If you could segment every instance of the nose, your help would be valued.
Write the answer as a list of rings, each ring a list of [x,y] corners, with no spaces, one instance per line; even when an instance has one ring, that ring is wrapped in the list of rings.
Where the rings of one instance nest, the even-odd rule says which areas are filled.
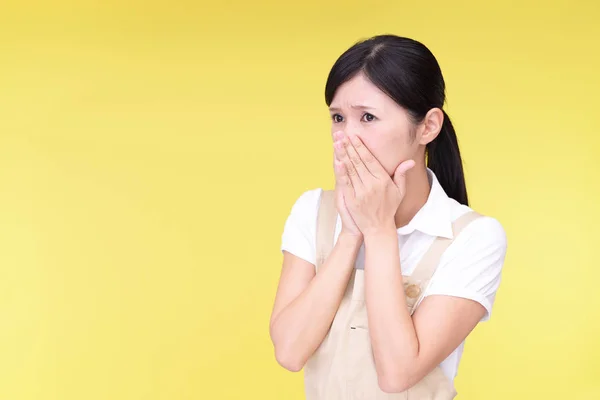
[[[333,139],[335,140],[339,139],[343,137],[349,138],[349,139],[353,137],[361,137],[360,128],[355,126],[350,126],[350,124],[348,124],[344,129],[340,129],[334,132],[333,135]]]
[[[347,137],[350,138],[354,136],[360,137],[361,129],[361,124],[354,121],[348,121],[345,126],[344,128],[344,132]]]

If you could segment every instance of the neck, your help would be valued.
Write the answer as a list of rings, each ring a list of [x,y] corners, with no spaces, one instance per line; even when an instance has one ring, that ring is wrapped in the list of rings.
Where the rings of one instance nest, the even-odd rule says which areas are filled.
[[[407,225],[427,201],[431,189],[429,182],[426,169],[423,164],[419,164],[406,173],[406,193],[395,215],[395,223],[397,228]]]

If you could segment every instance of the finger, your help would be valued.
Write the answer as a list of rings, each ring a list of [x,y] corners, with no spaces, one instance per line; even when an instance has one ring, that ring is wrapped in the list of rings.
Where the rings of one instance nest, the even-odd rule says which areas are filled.
[[[410,169],[414,167],[415,163],[414,160],[408,160],[403,162],[396,168],[396,170],[393,176],[393,180],[396,185],[396,186],[400,187],[404,185],[405,185],[406,174]]]
[[[336,154],[334,152],[334,160],[333,164],[336,183],[340,183],[342,178],[343,174],[345,174],[345,170],[343,169],[343,165],[339,160]]]
[[[353,147],[356,152],[362,161],[367,171],[369,171],[374,177],[378,177],[389,176],[383,167],[364,144],[361,139],[357,136],[352,136],[351,141]]]
[[[336,157],[334,160],[334,167],[336,179],[336,183],[345,193],[348,189],[353,192],[354,190],[351,180],[347,173],[344,163],[342,162]]]
[[[354,147],[352,140],[349,138],[343,138],[342,141],[349,159],[357,173],[363,183],[367,180],[373,178],[373,176],[368,169],[357,151]]]
[[[346,173],[350,179],[353,187],[356,189],[360,188],[362,186],[362,182],[360,178],[356,169],[349,158],[346,148],[345,144],[343,142],[344,139],[335,142],[334,147],[336,151],[337,158],[342,162],[345,168]]]

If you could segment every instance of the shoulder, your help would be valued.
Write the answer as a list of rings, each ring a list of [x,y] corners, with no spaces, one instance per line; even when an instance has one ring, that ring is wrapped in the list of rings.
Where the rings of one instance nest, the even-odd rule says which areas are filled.
[[[320,188],[314,188],[300,193],[294,202],[285,223],[284,230],[282,236],[281,249],[289,252],[315,265],[316,239],[316,224],[319,205],[321,194],[323,190]]]
[[[455,239],[451,247],[461,247],[467,244],[471,247],[477,245],[472,250],[492,247],[505,252],[507,245],[507,238],[505,229],[499,220],[491,216],[485,215],[470,207],[460,204],[452,199],[451,212],[452,221],[454,221],[463,215],[470,212],[476,212],[479,216],[462,229],[459,235]]]
[[[479,213],[479,217],[473,220],[456,235],[440,260],[440,274],[444,275],[447,280],[462,285],[474,286],[481,285],[476,290],[488,289],[498,283],[503,269],[507,248],[507,237],[504,227],[496,218]],[[471,208],[457,203],[452,208],[453,219],[458,218],[468,212],[475,211]]]
[[[315,218],[318,211],[320,199],[321,195],[324,190],[321,188],[313,188],[300,193],[294,202],[292,206],[291,213],[308,218],[314,214]]]
[[[503,226],[496,218],[478,213],[479,217],[471,221],[454,239],[441,258],[439,267],[434,275],[428,294],[441,294],[465,298],[477,301],[485,307],[486,313],[481,321],[489,320],[496,293],[500,285],[507,247],[507,237]],[[476,211],[468,207],[457,203],[451,207],[454,220],[468,212]]]

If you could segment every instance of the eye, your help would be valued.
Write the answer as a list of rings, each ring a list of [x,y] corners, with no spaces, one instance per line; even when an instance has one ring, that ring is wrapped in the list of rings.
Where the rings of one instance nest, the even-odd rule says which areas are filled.
[[[339,114],[333,114],[332,117],[332,119],[334,123],[338,123],[343,122],[343,117]]]
[[[362,119],[366,122],[371,122],[375,120],[377,118],[372,114],[368,113],[364,113],[366,114],[363,114],[363,118]]]

